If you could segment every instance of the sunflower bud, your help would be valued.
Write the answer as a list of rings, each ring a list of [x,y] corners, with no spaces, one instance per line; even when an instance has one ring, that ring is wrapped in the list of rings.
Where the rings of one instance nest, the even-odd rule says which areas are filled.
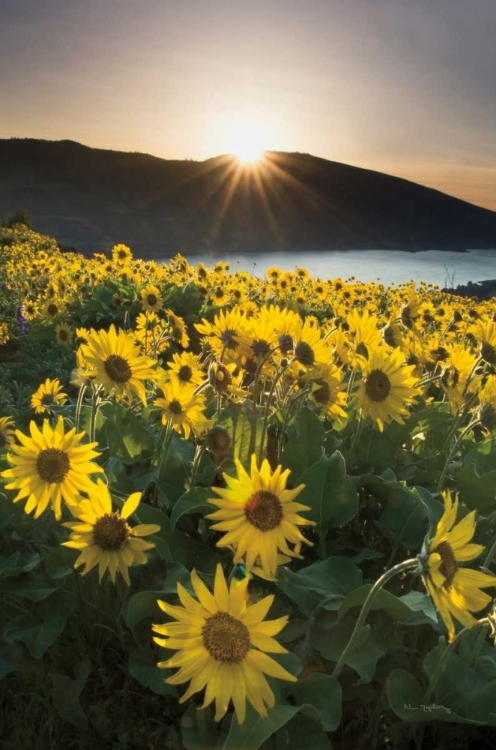
[[[206,447],[213,455],[216,461],[218,461],[227,454],[231,446],[232,441],[228,430],[224,427],[220,425],[214,425],[208,432],[206,438]]]

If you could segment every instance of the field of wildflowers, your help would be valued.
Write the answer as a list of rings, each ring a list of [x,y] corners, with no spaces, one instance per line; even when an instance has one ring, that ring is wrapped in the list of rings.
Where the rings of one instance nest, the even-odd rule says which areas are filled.
[[[111,257],[61,252],[54,240],[20,226],[0,233],[0,692],[3,702],[0,735],[13,747],[290,750],[358,747],[444,747],[450,739],[496,725],[496,613],[491,602],[496,588],[496,328],[494,302],[451,296],[426,283],[387,287],[350,280],[311,278],[303,267],[289,273],[272,267],[263,281],[219,262],[211,270],[177,255],[167,266],[135,259],[125,245],[114,246]]]

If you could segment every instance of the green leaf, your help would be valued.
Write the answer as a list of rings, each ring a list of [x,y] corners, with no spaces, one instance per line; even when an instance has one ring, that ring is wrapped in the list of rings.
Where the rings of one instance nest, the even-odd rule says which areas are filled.
[[[482,515],[488,515],[494,512],[495,507],[496,489],[496,470],[490,471],[480,475],[474,463],[466,463],[455,475],[456,482],[460,492],[460,498],[465,505],[471,510],[476,510]]]
[[[0,578],[16,577],[22,573],[31,571],[40,564],[41,556],[37,553],[25,553],[21,554],[18,550],[9,556],[0,556]]]
[[[85,730],[88,728],[88,721],[80,703],[79,698],[89,675],[91,667],[91,662],[87,659],[75,665],[74,669],[75,679],[73,680],[67,676],[50,673],[53,685],[52,698],[55,708],[60,717],[77,728]]]
[[[300,678],[298,682],[291,685],[290,691],[299,705],[309,704],[313,706],[319,714],[322,724],[323,729],[327,731],[334,731],[340,725],[342,714],[342,690],[339,681],[329,675],[320,673],[315,673],[308,677]]]
[[[422,689],[414,677],[405,671],[400,669],[396,669],[388,676],[386,685],[388,701],[391,708],[397,716],[406,721],[426,721],[426,715],[422,707],[424,702]],[[432,717],[429,714],[429,721]]]
[[[153,452],[155,445],[153,437],[148,433],[142,421],[133,413],[117,402],[110,402],[102,405],[101,410],[107,418],[105,426],[105,438],[110,455],[125,462],[132,462],[140,456],[143,451]]]
[[[310,506],[310,511],[305,511],[305,516],[316,522],[319,534],[325,534],[329,528],[344,525],[354,518],[358,511],[358,496],[355,486],[346,474],[346,467],[344,458],[340,452],[336,451],[330,458],[323,456],[319,461],[304,472],[301,479],[306,486],[302,493],[298,496],[297,501]]]
[[[380,632],[371,630],[370,625],[364,625],[355,645],[347,654],[346,663],[360,675],[360,679],[357,684],[367,684],[373,679],[377,662],[387,651],[387,642],[382,642]],[[310,643],[327,659],[334,662],[338,661],[350,638],[352,629],[343,623],[328,630],[317,628],[312,630]]]
[[[60,547],[53,549],[45,558],[45,569],[50,578],[55,579],[65,578],[65,577],[73,572],[74,568],[74,563],[78,557],[79,551],[69,548],[60,546]]]
[[[36,615],[21,615],[8,622],[3,631],[3,638],[7,643],[24,642],[34,658],[41,658],[64,630],[66,623],[66,613],[62,598],[58,596],[53,596],[41,602],[36,606]]]
[[[165,682],[165,678],[171,675],[171,671],[167,669],[157,667],[156,661],[156,654],[152,649],[138,648],[130,652],[128,664],[129,673],[141,684],[159,695],[168,695],[177,696],[177,691],[175,687]]]
[[[177,590],[177,582],[179,581],[188,589],[190,589],[191,574],[182,564],[175,562],[170,562],[167,566],[167,570],[162,589],[151,591],[143,591],[136,594],[131,597],[128,603],[125,618],[127,626],[131,628],[135,626],[144,619],[148,617],[154,617],[158,623],[161,618],[161,611],[157,604],[157,600],[163,598],[165,594],[175,594]]]
[[[16,596],[34,601],[39,601],[44,599],[51,595],[61,584],[56,585],[44,572],[39,569],[35,569],[27,573],[23,573],[15,578],[11,577],[10,578],[0,579],[0,592],[12,593]]]
[[[408,605],[382,588],[377,592],[370,608],[372,610],[382,609],[388,613],[394,620],[400,620],[408,617],[411,613]],[[372,588],[372,584],[366,584],[349,593],[344,600],[339,608],[338,619],[340,619],[353,607],[361,606],[364,602]]]
[[[24,672],[28,671],[43,672],[43,665],[41,661],[33,659],[24,646],[16,643],[10,645],[5,643],[0,643],[0,679],[14,671],[19,671]]]
[[[186,750],[212,750],[217,747],[221,736],[213,717],[212,709],[210,706],[204,709],[197,708],[193,703],[190,703],[187,710],[183,715],[181,719],[181,727],[182,741]]]
[[[170,519],[171,529],[174,531],[178,521],[185,513],[211,512],[216,509],[207,503],[207,498],[212,495],[211,489],[204,487],[192,487],[178,499],[173,508]]]
[[[293,485],[297,485],[304,472],[322,458],[324,450],[325,431],[322,423],[313,411],[304,406],[298,413],[296,419],[298,434],[297,438],[289,441],[285,447],[281,459],[282,466],[291,470],[290,480]]]
[[[286,567],[279,568],[278,573],[277,585],[291,600],[297,604],[302,613],[311,616],[319,605],[323,605],[325,609],[338,610],[347,594],[360,586],[362,582],[362,574],[359,568],[347,559],[342,557],[330,557],[323,561],[319,561],[295,573]],[[323,603],[327,597],[327,601]]]
[[[228,735],[224,744],[222,750],[258,750],[264,741],[276,732],[289,721],[301,710],[300,706],[294,706],[276,705],[273,709],[269,709],[267,718],[262,718],[248,703],[247,707],[245,723],[241,726],[238,725],[235,715],[233,715]]]
[[[277,732],[275,738],[276,746],[276,750],[302,750],[305,748],[311,748],[311,750],[331,750],[331,743],[323,729],[314,721],[310,718],[300,713],[296,715]]]

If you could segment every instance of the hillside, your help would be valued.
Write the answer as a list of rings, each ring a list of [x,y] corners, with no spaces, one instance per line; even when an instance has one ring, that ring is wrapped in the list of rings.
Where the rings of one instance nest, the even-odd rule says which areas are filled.
[[[300,153],[267,152],[265,162],[256,170],[240,168],[232,156],[220,156],[203,162],[166,160],[143,154],[94,149],[69,141],[46,141],[30,139],[0,139],[0,215],[23,205],[32,213],[36,230],[55,236],[59,242],[87,254],[108,250],[118,241],[130,246],[137,256],[161,258],[180,252],[184,254],[199,252],[340,249],[441,249],[496,248],[496,213],[402,179]]]

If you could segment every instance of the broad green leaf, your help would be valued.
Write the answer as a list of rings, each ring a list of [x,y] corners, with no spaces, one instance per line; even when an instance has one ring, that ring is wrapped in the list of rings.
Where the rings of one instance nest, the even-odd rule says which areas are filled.
[[[178,521],[185,513],[211,512],[215,511],[215,507],[208,504],[207,499],[213,495],[212,491],[208,488],[204,487],[192,487],[178,499],[173,508],[170,519],[171,529],[174,531]]]
[[[307,407],[303,407],[298,413],[296,419],[298,434],[296,438],[289,440],[284,449],[281,459],[282,467],[291,469],[290,480],[294,487],[298,484],[304,472],[319,461],[323,455],[323,446],[325,438],[324,426],[314,412]]]
[[[62,583],[55,584],[41,569],[35,569],[27,573],[23,573],[15,578],[11,577],[10,578],[0,579],[0,592],[4,592],[13,594],[18,597],[28,599],[32,601],[40,601],[51,595]]]
[[[155,446],[154,439],[147,431],[142,421],[133,413],[117,402],[110,402],[103,405],[101,409],[107,419],[105,426],[105,436],[109,454],[113,457],[128,463],[132,462],[140,456],[143,451],[153,451]]]
[[[43,663],[39,660],[33,658],[24,646],[19,643],[8,644],[6,643],[0,643],[0,679],[12,672],[17,671],[25,672],[26,671],[43,672]]]
[[[162,598],[167,594],[175,594],[177,590],[177,582],[181,582],[187,589],[190,589],[191,574],[182,564],[174,562],[169,562],[167,566],[166,574],[162,589],[151,591],[143,591],[136,594],[131,597],[127,605],[125,619],[126,623],[130,628],[134,627],[145,618],[150,617],[154,617],[157,623],[161,621],[162,614],[157,604],[157,600]]]
[[[360,569],[346,558],[340,557],[330,557],[325,560],[317,562],[295,573],[285,566],[278,569],[277,585],[290,599],[296,603],[303,614],[311,616],[319,605],[327,609],[338,610],[347,594],[360,586],[362,582],[362,575]]]
[[[362,629],[355,645],[347,655],[346,663],[360,675],[360,679],[357,684],[367,684],[373,679],[377,662],[387,651],[387,643],[382,641],[379,632],[371,630],[370,625],[365,625]],[[317,628],[312,629],[310,642],[327,659],[334,662],[338,661],[348,643],[352,631],[351,627],[342,623],[328,630]]]
[[[165,678],[171,675],[171,671],[167,669],[157,667],[157,653],[151,649],[143,648],[137,648],[130,653],[128,664],[129,673],[141,684],[159,695],[168,695],[177,696],[177,689],[173,686],[165,682]]]
[[[358,511],[358,495],[353,483],[346,474],[345,460],[340,452],[336,451],[330,458],[324,456],[315,464],[305,471],[301,477],[301,481],[306,485],[302,493],[298,496],[297,501],[310,506],[310,510],[302,514],[316,522],[319,534],[325,534],[329,528],[344,525],[354,518]]]
[[[470,510],[476,510],[482,515],[488,515],[494,512],[496,505],[496,469],[480,475],[474,463],[465,463],[463,467],[456,473],[455,477],[458,488],[460,492],[460,498]]]
[[[387,679],[387,695],[389,704],[394,713],[402,719],[408,721],[426,721],[426,715],[422,707],[424,703],[424,692],[414,677],[405,671],[400,669],[396,669],[391,672]],[[432,718],[429,714],[429,720]]]
[[[221,735],[214,720],[212,708],[210,706],[204,709],[198,708],[194,703],[190,702],[188,708],[181,718],[181,732],[183,745],[188,750],[212,750],[219,746]]]
[[[53,579],[57,579],[64,578],[73,572],[74,568],[74,564],[80,552],[66,547],[61,546],[53,549],[44,559],[46,573]]]
[[[324,730],[329,731],[334,731],[340,725],[342,714],[342,690],[339,681],[329,675],[320,673],[315,673],[308,677],[301,677],[297,683],[291,684],[289,692],[294,696],[296,703],[300,705],[309,704],[315,708],[319,715]]]
[[[267,718],[261,718],[249,703],[247,706],[245,723],[242,726],[238,725],[236,718],[233,714],[228,735],[224,744],[222,750],[258,750],[264,741],[276,732],[298,713],[302,708],[299,706],[294,706],[276,705],[273,709],[269,709]]]
[[[40,564],[41,556],[37,553],[25,553],[21,554],[18,550],[7,557],[8,556],[0,555],[0,578],[16,577],[22,573],[31,571]]]
[[[24,642],[34,658],[41,658],[64,630],[66,622],[66,613],[63,601],[59,596],[55,595],[37,604],[36,609],[36,614],[22,615],[9,621],[3,630],[3,638],[7,643]]]
[[[382,588],[379,592],[377,592],[370,608],[372,610],[382,609],[387,612],[389,616],[396,620],[400,620],[408,617],[411,613],[408,605]],[[338,620],[345,616],[352,607],[361,607],[372,588],[372,584],[365,584],[347,595],[341,604],[338,615]]]
[[[276,750],[302,750],[306,748],[313,750],[331,750],[332,746],[325,731],[314,721],[310,718],[300,713],[296,715],[287,723],[276,732],[275,739]]]
[[[88,723],[87,718],[81,706],[79,698],[89,675],[91,667],[91,662],[87,659],[75,665],[74,670],[75,678],[74,680],[65,675],[54,674],[50,674],[53,683],[52,698],[55,708],[60,717],[77,728],[85,730],[88,728]]]

